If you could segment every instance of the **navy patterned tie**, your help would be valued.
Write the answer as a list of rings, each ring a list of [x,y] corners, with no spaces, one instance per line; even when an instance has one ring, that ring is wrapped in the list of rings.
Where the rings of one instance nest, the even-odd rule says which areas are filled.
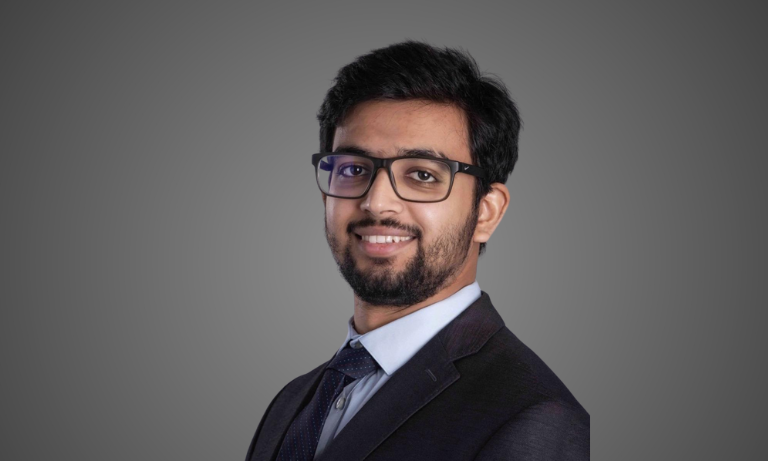
[[[308,461],[313,460],[325,420],[329,412],[331,404],[335,401],[345,386],[357,379],[365,376],[378,368],[378,364],[359,341],[354,349],[348,345],[335,356],[326,368],[320,383],[312,399],[293,421],[282,443],[277,459],[281,461]]]

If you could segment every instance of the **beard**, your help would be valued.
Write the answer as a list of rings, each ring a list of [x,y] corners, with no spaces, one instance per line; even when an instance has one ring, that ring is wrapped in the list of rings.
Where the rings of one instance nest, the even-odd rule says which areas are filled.
[[[408,307],[419,303],[433,296],[442,288],[451,282],[461,269],[467,257],[477,223],[478,208],[474,207],[466,221],[442,230],[436,240],[428,245],[424,245],[421,232],[418,228],[404,225],[390,218],[378,221],[368,218],[347,225],[348,243],[343,249],[335,236],[330,233],[325,219],[326,237],[340,272],[358,298],[371,305],[382,306]],[[403,271],[397,272],[393,269],[394,262],[392,258],[370,258],[373,266],[367,270],[360,269],[352,255],[352,245],[358,240],[352,231],[356,228],[375,225],[395,228],[407,231],[416,238],[417,252],[407,263]]]

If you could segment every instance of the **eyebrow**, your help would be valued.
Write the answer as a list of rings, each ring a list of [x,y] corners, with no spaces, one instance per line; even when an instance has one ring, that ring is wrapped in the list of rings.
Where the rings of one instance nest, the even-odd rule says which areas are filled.
[[[430,149],[399,149],[397,157],[421,157],[425,156],[450,160],[444,153]],[[346,146],[340,146],[333,152],[345,152],[349,153],[376,157],[372,152],[353,145]]]

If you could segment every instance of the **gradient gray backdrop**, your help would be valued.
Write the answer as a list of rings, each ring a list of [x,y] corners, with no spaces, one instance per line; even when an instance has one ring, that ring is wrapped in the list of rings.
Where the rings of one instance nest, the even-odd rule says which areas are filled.
[[[511,329],[555,371],[592,416],[594,459],[741,459],[752,453],[765,433],[764,321],[754,314],[766,308],[766,81],[766,10],[743,2],[560,2],[325,2],[266,6],[250,3],[91,2],[2,3],[1,195],[1,459],[241,460],[266,406],[285,383],[330,358],[343,339],[352,309],[352,292],[338,274],[324,238],[322,202],[313,179],[310,154],[318,150],[316,112],[337,70],[360,54],[408,38],[465,49],[508,86],[524,117],[520,160],[508,183],[513,201],[481,260],[478,279]]]

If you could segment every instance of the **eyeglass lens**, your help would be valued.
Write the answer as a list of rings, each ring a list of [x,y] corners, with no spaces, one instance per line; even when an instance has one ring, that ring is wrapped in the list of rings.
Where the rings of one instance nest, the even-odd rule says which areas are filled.
[[[391,169],[396,191],[400,197],[406,200],[423,201],[430,201],[441,200],[446,197],[449,191],[451,182],[451,168],[446,164],[439,161],[417,158],[402,158],[392,162]],[[352,198],[359,197],[364,193],[372,179],[373,169],[373,163],[367,158],[350,155],[329,155],[321,159],[317,167],[318,183],[322,191],[327,194],[335,196]]]

